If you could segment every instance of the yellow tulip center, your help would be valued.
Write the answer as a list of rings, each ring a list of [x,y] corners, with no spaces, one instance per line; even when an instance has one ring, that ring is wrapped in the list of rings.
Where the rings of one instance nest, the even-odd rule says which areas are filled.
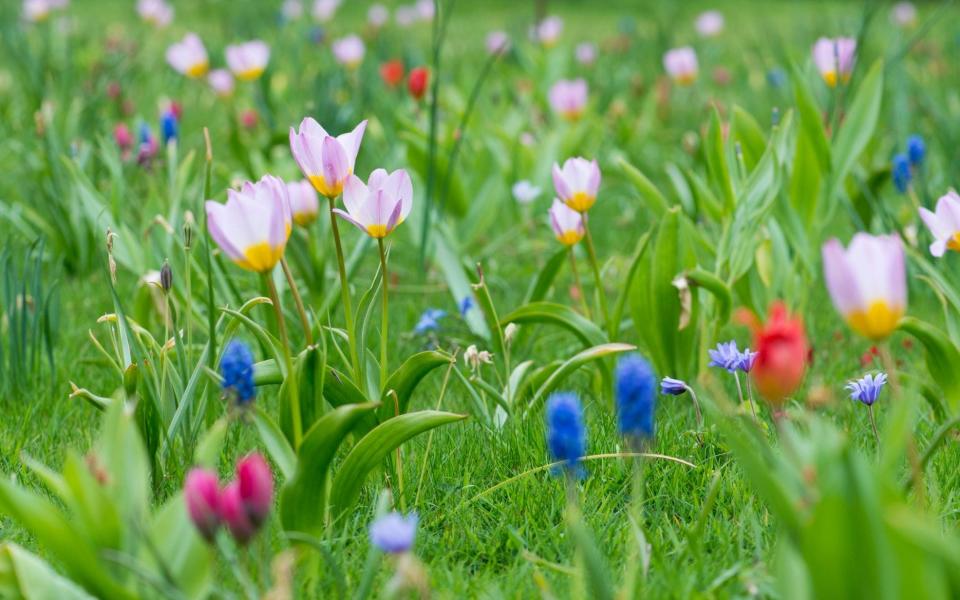
[[[186,76],[193,78],[199,78],[203,76],[207,73],[209,67],[208,62],[201,62],[190,66],[186,71]]]
[[[305,227],[311,224],[316,220],[317,216],[317,212],[302,212],[298,213],[294,213],[293,219],[296,224],[300,226]]]
[[[567,206],[576,211],[581,213],[585,212],[591,208],[595,202],[596,198],[595,197],[583,191],[577,191],[565,201]]]
[[[243,81],[252,81],[257,79],[263,73],[264,69],[260,67],[257,67],[245,70],[244,70],[237,73],[237,78]]]
[[[563,244],[567,246],[571,246],[577,243],[582,239],[583,235],[582,233],[576,230],[567,230],[556,236],[558,240]]]
[[[688,72],[686,73],[682,73],[676,76],[675,79],[676,83],[683,86],[687,86],[693,84],[696,80],[697,76],[697,72]]]
[[[332,185],[328,183],[322,175],[310,175],[308,178],[311,183],[320,194],[328,198],[336,198],[342,193],[344,184],[343,181],[334,182]]]
[[[259,242],[248,247],[244,252],[243,258],[235,261],[238,266],[248,270],[263,273],[270,271],[283,256],[284,246],[271,247],[268,242]]]
[[[837,75],[836,71],[831,70],[823,73],[823,78],[828,87],[832,88],[836,86],[837,82]]]
[[[960,232],[956,232],[947,243],[947,248],[956,251],[960,252]]]
[[[569,121],[574,122],[579,120],[582,114],[582,110],[567,110],[562,112],[563,118]]]
[[[878,300],[871,303],[867,309],[854,311],[847,315],[847,321],[851,328],[858,333],[872,340],[877,341],[884,339],[892,333],[904,312],[902,308],[890,306],[884,300]]]
[[[383,224],[372,224],[367,226],[367,231],[370,236],[377,239],[386,237],[385,236],[389,233],[387,229],[387,225]]]

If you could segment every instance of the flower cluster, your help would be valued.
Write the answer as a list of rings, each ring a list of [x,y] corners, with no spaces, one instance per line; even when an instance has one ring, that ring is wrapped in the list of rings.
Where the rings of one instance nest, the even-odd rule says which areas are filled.
[[[234,479],[222,487],[215,473],[201,468],[194,468],[187,475],[184,486],[184,496],[190,518],[203,538],[212,543],[220,526],[225,525],[236,542],[241,545],[246,545],[264,525],[272,507],[274,488],[273,475],[265,459],[258,453],[253,453],[237,462]]]

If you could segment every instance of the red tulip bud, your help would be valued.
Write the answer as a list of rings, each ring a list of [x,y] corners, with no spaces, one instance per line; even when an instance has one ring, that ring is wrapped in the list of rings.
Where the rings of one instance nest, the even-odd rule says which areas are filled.
[[[242,501],[239,482],[233,481],[226,486],[221,493],[219,509],[219,516],[226,525],[234,538],[241,546],[249,542],[256,532],[256,527],[250,522]]]
[[[263,456],[258,453],[253,453],[244,458],[237,464],[236,471],[240,497],[249,520],[257,528],[265,522],[272,506],[274,487],[273,476],[269,466]]]
[[[422,99],[426,91],[429,78],[429,70],[425,67],[418,67],[411,70],[408,79],[408,89],[412,97],[417,100]]]
[[[188,473],[184,486],[184,495],[189,515],[192,521],[205,540],[211,543],[220,523],[220,493],[218,479],[214,472],[203,469],[195,468]]]
[[[402,82],[404,75],[404,66],[402,61],[398,59],[394,59],[384,63],[380,67],[380,74],[383,81],[391,88],[395,87]]]

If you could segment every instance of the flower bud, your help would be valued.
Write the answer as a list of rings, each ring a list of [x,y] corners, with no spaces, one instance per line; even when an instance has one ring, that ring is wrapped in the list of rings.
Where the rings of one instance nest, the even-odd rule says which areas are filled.
[[[196,222],[192,211],[185,211],[184,222],[182,229],[184,244],[184,248],[186,251],[190,251],[193,245],[194,233]]]
[[[194,468],[187,475],[184,486],[184,496],[190,518],[201,535],[207,542],[212,542],[220,522],[220,513],[221,495],[216,474],[209,470]]]
[[[173,280],[172,270],[167,260],[165,260],[160,272],[160,281],[163,292],[168,293],[172,290]]]
[[[515,339],[519,329],[519,326],[515,323],[509,323],[504,330],[504,342],[509,346]]]
[[[242,459],[237,465],[236,472],[241,502],[248,518],[255,528],[259,528],[266,520],[272,506],[274,487],[273,476],[269,466],[261,454],[253,453]]]
[[[227,527],[238,544],[246,545],[257,531],[247,516],[241,497],[239,481],[233,481],[224,488],[220,496],[218,516]]]

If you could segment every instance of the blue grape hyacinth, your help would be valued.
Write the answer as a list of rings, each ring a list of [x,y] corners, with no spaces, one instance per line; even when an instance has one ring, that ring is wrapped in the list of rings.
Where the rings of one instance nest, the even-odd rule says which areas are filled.
[[[926,148],[925,143],[922,137],[916,134],[910,136],[907,140],[907,154],[910,164],[914,167],[918,167],[922,165],[926,154]]]
[[[231,340],[226,347],[220,362],[220,368],[223,379],[222,387],[225,392],[233,395],[237,404],[243,407],[251,402],[255,396],[255,389],[253,375],[253,356],[249,348],[244,342],[237,340]]]
[[[901,193],[906,193],[912,180],[912,174],[910,168],[910,161],[906,154],[901,153],[894,156],[892,161],[891,174],[896,189]]]
[[[570,475],[582,476],[583,470],[580,462],[584,454],[586,437],[581,404],[577,394],[570,392],[556,392],[549,397],[546,408],[547,440],[548,449],[554,459],[563,462],[563,471]]]
[[[653,436],[655,427],[654,420],[657,380],[649,363],[640,354],[632,354],[620,359],[616,371],[616,401],[620,432],[624,435],[639,438],[649,438]]]

